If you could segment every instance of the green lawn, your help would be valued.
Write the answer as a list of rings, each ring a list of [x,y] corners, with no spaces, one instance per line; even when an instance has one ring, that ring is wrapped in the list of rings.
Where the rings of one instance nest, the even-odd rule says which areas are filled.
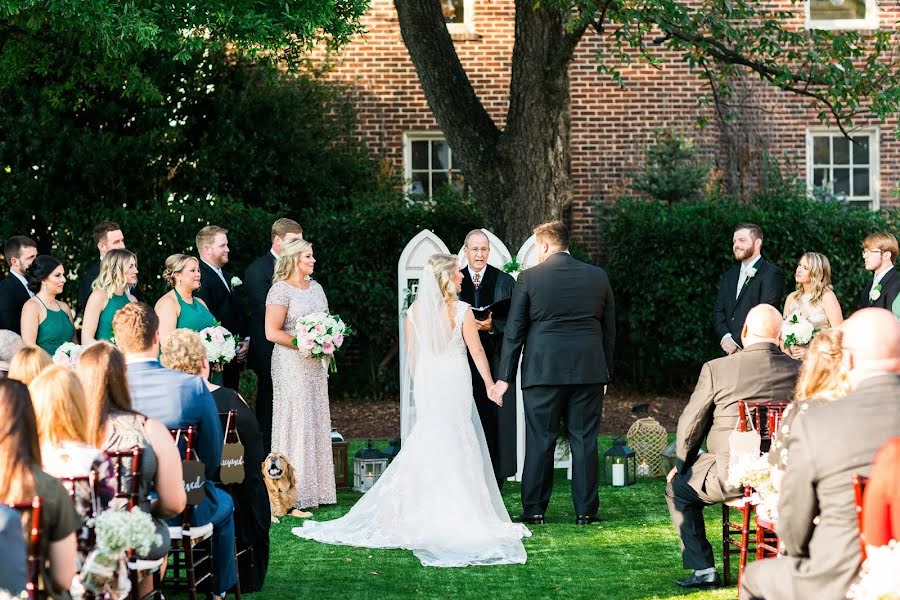
[[[530,600],[557,598],[639,599],[660,598],[724,599],[737,597],[734,586],[710,592],[683,593],[673,582],[688,573],[681,569],[677,539],[670,523],[664,500],[662,479],[645,480],[626,488],[601,487],[601,512],[608,520],[598,525],[576,528],[568,481],[563,470],[558,471],[551,506],[547,513],[548,525],[532,527],[533,536],[525,541],[528,564],[456,569],[424,568],[410,552],[403,550],[375,550],[326,545],[294,537],[289,530],[300,522],[287,517],[271,529],[271,558],[265,590],[252,596],[255,600],[299,598],[423,598],[521,598]],[[314,519],[331,519],[346,513],[360,495],[354,492],[339,492],[337,505],[316,510]],[[503,493],[510,515],[520,514],[519,485],[507,482]],[[715,507],[708,509],[708,530],[719,557],[720,511]],[[603,437],[599,447],[608,449],[611,439]],[[351,455],[361,444],[351,444]]]

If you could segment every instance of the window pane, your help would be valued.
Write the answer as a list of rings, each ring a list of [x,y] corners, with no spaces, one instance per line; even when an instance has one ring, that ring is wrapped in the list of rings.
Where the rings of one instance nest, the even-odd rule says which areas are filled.
[[[810,0],[810,16],[812,20],[865,19],[866,15],[866,0]]]
[[[411,177],[410,192],[412,194],[428,195],[430,193],[429,188],[429,177],[427,172],[414,172]]]
[[[429,168],[428,159],[428,151],[429,141],[413,141],[411,145],[412,149],[412,169],[419,170],[426,170]]]
[[[432,146],[432,161],[431,170],[449,170],[449,147],[446,141],[442,140],[436,140],[431,142]]]
[[[464,13],[464,0],[442,0],[441,5],[443,15],[446,23],[464,23],[465,16]]]
[[[825,136],[814,137],[813,144],[814,151],[813,160],[814,164],[821,165],[830,163],[830,137]]]
[[[828,175],[828,169],[822,168],[816,168],[813,172],[813,183],[814,187],[823,187],[827,181]]]
[[[833,146],[833,163],[836,165],[850,165],[850,152],[849,148],[850,144],[848,139],[842,136],[836,136],[832,138]]]
[[[869,169],[863,168],[853,168],[853,196],[870,196],[869,175]]]
[[[833,193],[838,196],[843,195],[850,195],[850,183],[849,179],[850,175],[850,169],[846,168],[833,168],[833,175],[834,179],[833,188]]]
[[[869,165],[869,155],[870,151],[869,146],[869,136],[857,136],[853,138],[852,150],[853,156],[853,165]]]
[[[444,187],[448,184],[448,174],[440,172],[434,172],[432,175],[432,194],[436,193],[439,190]]]

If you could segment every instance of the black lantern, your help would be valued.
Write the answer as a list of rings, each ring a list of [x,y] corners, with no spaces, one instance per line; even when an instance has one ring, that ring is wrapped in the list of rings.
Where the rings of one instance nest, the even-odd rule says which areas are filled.
[[[604,464],[604,474],[606,484],[618,487],[634,484],[636,480],[636,455],[634,451],[627,446],[624,438],[618,438],[613,442],[613,446],[603,454]]]
[[[384,448],[379,451],[388,458],[391,463],[395,457],[399,454],[401,447],[401,438],[391,438],[388,443],[388,447]]]
[[[378,450],[372,447],[372,441],[368,440],[366,447],[356,452],[353,460],[354,480],[353,490],[364,493],[370,489],[380,477],[388,465],[388,458]]]

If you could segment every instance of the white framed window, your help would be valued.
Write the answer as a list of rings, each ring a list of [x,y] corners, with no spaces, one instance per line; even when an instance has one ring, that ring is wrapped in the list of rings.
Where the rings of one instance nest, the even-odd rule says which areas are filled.
[[[404,134],[404,176],[409,185],[409,193],[429,198],[444,186],[451,185],[464,194],[465,183],[461,172],[454,169],[452,150],[441,132],[409,132]]]
[[[879,28],[879,12],[877,0],[806,0],[804,4],[806,29],[835,30],[870,30]]]
[[[475,0],[441,0],[441,7],[448,29],[451,34],[458,33],[474,33],[474,8]]]
[[[874,210],[879,208],[880,167],[879,160],[879,128],[873,128],[854,131],[848,139],[841,131],[828,128],[812,128],[807,131],[806,165],[807,169],[807,186],[810,191],[819,189],[829,194],[846,199],[849,203],[864,205]]]

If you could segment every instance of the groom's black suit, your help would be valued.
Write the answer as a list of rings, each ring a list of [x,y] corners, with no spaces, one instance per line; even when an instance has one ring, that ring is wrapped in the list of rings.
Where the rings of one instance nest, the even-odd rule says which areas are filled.
[[[735,343],[740,347],[741,341],[741,334],[747,315],[752,308],[760,304],[769,304],[780,310],[784,288],[784,279],[781,269],[760,257],[754,266],[757,270],[756,275],[746,280],[738,295],[737,290],[741,267],[740,263],[728,270],[722,277],[712,314],[712,324],[718,340],[722,340],[725,335],[730,333]]]
[[[499,407],[489,399],[484,383],[470,355],[469,364],[472,372],[473,394],[483,428],[495,476],[501,486],[503,480],[516,472],[516,396],[515,385],[504,396],[503,406]],[[486,306],[511,297],[515,283],[513,277],[488,264],[481,284],[476,289],[468,267],[462,270],[463,278],[459,298],[476,308]],[[492,315],[493,331],[479,331],[479,336],[493,375],[496,379],[503,341],[507,314],[503,311]]]
[[[598,469],[597,445],[604,385],[609,383],[615,338],[614,300],[607,274],[603,269],[583,263],[563,252],[551,255],[544,262],[521,273],[514,289],[501,357],[498,379],[514,385],[516,367],[524,346],[522,365],[522,383],[526,424],[526,451],[521,493],[525,515],[544,515],[552,493],[554,454],[561,416],[565,420],[573,461],[572,495],[577,516],[594,516],[599,508],[597,473]]]

